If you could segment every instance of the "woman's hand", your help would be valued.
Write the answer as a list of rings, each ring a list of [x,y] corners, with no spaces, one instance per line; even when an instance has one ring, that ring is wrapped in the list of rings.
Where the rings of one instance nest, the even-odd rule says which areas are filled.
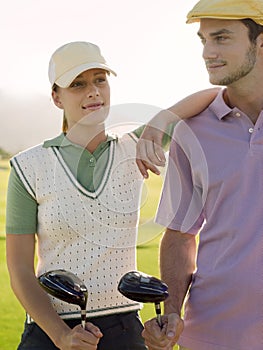
[[[103,335],[98,327],[87,321],[85,330],[79,325],[70,330],[67,334],[63,334],[59,341],[56,345],[59,349],[64,350],[96,350],[100,339]]]

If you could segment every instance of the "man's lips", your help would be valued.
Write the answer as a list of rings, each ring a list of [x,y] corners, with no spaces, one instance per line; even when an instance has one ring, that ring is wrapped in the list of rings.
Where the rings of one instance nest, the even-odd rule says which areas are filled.
[[[102,102],[98,102],[96,103],[88,104],[83,106],[82,108],[86,110],[96,110],[100,109],[103,105],[103,103]]]
[[[206,67],[208,71],[218,69],[223,67],[226,65],[223,63],[206,63]]]

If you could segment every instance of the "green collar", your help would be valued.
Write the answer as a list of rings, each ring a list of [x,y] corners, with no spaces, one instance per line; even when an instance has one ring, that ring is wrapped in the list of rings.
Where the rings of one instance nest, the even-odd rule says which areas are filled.
[[[72,146],[83,149],[83,147],[70,141],[66,136],[66,134],[62,133],[56,137],[55,138],[44,141],[43,147],[45,148],[54,147],[63,147]],[[104,148],[106,144],[110,143],[112,141],[117,139],[117,136],[113,135],[107,135],[107,140],[99,145],[100,148]]]

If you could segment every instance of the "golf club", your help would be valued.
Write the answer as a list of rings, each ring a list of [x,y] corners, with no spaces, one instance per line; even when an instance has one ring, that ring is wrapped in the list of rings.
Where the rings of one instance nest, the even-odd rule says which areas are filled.
[[[123,275],[118,285],[118,291],[126,297],[132,300],[145,303],[155,303],[155,309],[157,317],[157,322],[162,329],[161,314],[161,309],[160,302],[164,301],[169,295],[168,292],[168,286],[163,282],[157,278],[146,274],[139,271],[131,271]]]
[[[81,325],[85,330],[86,316],[86,307],[87,303],[88,293],[87,289],[83,282],[74,274],[72,272],[61,269],[49,271],[45,273],[38,277],[39,282],[45,291],[51,295],[61,300],[71,304],[75,304],[80,306],[81,310]]]

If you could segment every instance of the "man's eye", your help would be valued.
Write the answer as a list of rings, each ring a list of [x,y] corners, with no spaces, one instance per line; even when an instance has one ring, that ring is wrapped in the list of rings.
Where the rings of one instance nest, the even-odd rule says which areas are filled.
[[[219,36],[215,38],[217,39],[216,40],[219,42],[225,41],[227,38],[224,36]]]

